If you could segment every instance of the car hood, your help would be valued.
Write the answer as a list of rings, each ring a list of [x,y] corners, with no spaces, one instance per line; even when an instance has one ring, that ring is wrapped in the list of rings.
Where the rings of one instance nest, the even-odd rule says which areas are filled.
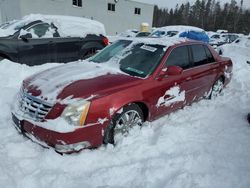
[[[119,67],[101,64],[92,63],[87,61],[81,61],[76,63],[71,63],[55,67],[56,68],[49,69],[34,75],[30,77],[25,80],[23,86],[25,91],[32,95],[51,103],[67,99],[82,98],[87,99],[94,96],[101,96],[115,90],[119,91],[122,87],[126,87],[131,83],[135,81],[141,80],[141,79],[127,75],[120,71]]]

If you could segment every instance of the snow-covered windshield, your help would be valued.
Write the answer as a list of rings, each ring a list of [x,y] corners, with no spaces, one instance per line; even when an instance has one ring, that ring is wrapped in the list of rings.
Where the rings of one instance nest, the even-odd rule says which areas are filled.
[[[130,75],[134,76],[143,77],[143,78],[151,74],[155,69],[158,65],[165,51],[165,46],[157,44],[146,44],[142,42],[137,42],[135,43],[131,41],[127,40],[121,40],[114,43],[90,59],[90,61],[97,63],[103,63],[108,62],[114,60],[118,60],[117,63],[119,62],[120,70]]]
[[[6,23],[0,27],[0,35],[4,37],[5,36],[9,36],[14,34],[18,31],[23,27],[29,23],[30,22],[28,22],[25,20],[16,20],[12,21],[8,23]]]

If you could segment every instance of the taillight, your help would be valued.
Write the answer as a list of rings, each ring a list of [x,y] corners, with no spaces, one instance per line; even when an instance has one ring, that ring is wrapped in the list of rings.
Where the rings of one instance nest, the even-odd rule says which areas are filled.
[[[109,41],[107,37],[103,37],[102,42],[103,40],[103,43],[105,46],[109,45]]]

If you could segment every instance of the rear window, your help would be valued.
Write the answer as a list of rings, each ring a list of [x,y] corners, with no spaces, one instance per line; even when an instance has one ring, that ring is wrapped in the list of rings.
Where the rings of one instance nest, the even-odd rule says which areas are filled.
[[[204,45],[192,45],[191,47],[193,54],[194,66],[198,66],[203,65],[208,63],[207,58],[206,52],[203,46]]]
[[[178,47],[174,49],[173,49],[166,62],[166,65],[169,66],[178,66],[183,68],[184,69],[190,68],[189,67],[189,58],[188,47],[186,46],[180,46],[182,47]]]
[[[203,46],[206,52],[207,58],[208,63],[212,63],[215,62],[214,58],[212,54],[207,46]]]

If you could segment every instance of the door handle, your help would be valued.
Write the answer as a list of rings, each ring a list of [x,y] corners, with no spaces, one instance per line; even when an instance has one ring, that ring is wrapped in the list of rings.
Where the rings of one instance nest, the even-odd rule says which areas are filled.
[[[192,77],[188,77],[187,76],[186,81],[188,81],[192,80]]]

